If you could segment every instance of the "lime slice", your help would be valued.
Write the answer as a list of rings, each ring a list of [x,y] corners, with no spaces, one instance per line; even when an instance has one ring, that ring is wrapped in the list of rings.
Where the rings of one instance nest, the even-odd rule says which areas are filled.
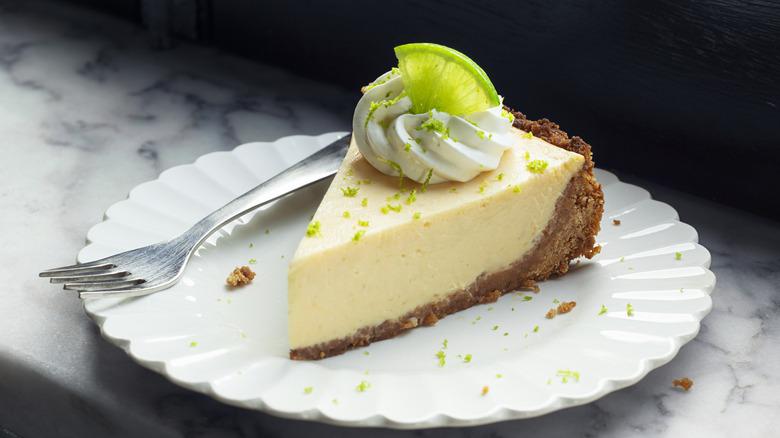
[[[457,51],[441,45],[426,43],[413,43],[395,47],[395,53],[399,61],[399,68],[406,91],[412,103],[412,113],[417,114],[425,113],[433,109],[461,116],[493,107],[501,103],[493,85],[484,71],[468,57]]]

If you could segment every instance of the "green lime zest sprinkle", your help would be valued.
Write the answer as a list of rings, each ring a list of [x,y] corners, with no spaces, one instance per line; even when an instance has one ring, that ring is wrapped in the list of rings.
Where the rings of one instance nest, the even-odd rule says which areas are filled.
[[[556,374],[558,376],[562,378],[562,382],[565,383],[569,380],[567,380],[568,377],[572,377],[576,380],[574,381],[579,381],[580,377],[580,376],[579,372],[567,370],[558,370]]]
[[[415,214],[414,212],[413,218],[415,219],[419,219],[421,217],[421,213],[420,212],[416,212]]]
[[[190,342],[190,347],[196,347],[197,345],[197,341],[194,341]]]
[[[377,157],[378,160],[387,164],[394,168],[398,171],[399,175],[399,187],[402,187],[403,183],[403,173],[402,169],[400,165],[392,161],[384,159],[380,157]]]
[[[359,392],[363,392],[372,386],[371,385],[369,382],[368,382],[364,380],[356,387],[356,391]]]
[[[250,259],[249,262],[251,264],[257,264],[258,262],[258,261],[254,259]]]
[[[515,185],[513,191],[513,193],[520,193],[521,191],[521,187],[520,189],[519,185]]]
[[[476,131],[477,135],[481,138],[479,139],[485,139],[485,132],[481,130]]]
[[[533,297],[531,296],[524,296],[523,299],[525,301],[529,301],[533,299]]]
[[[407,152],[411,150],[412,146],[409,142],[405,143],[403,150]]]
[[[629,302],[627,305],[627,314],[628,316],[632,316],[634,311],[633,307]]]
[[[524,155],[525,160],[526,159],[530,159],[530,154],[527,150]]]
[[[401,212],[403,208],[401,204],[396,205],[394,206],[388,203],[386,206],[388,210],[391,210],[397,212]]]
[[[345,190],[345,188],[341,188],[341,192],[342,191],[344,196],[349,197],[354,197],[358,192],[360,187],[354,188],[348,186]]]
[[[369,221],[366,221],[358,220],[358,225],[364,227],[368,227],[369,225]]]
[[[367,126],[370,120],[374,118],[374,114],[377,109],[381,106],[381,102],[371,102],[369,112],[367,117],[364,123],[364,132],[367,128]]]
[[[400,193],[396,193],[393,195],[393,199],[397,200],[400,199],[401,195]]]
[[[446,349],[447,349],[448,345],[448,341],[449,340],[445,339],[443,341],[443,348]]]
[[[352,240],[357,243],[358,242],[359,242],[362,237],[365,233],[367,231],[363,230],[359,230],[353,237]]]
[[[446,354],[441,350],[435,354],[435,356],[438,360],[440,368],[441,367],[445,365],[445,362]]]
[[[608,310],[607,309],[605,306],[606,305],[602,305],[601,310],[598,314],[599,315],[603,315],[601,314],[607,313]]]
[[[502,335],[504,336],[508,336],[508,334],[510,333],[506,332]]]
[[[499,373],[497,374],[496,375],[497,378],[501,378],[503,377],[502,374]]]
[[[452,193],[456,193],[457,189],[455,188],[453,188],[448,192]]]
[[[445,129],[442,121],[431,117],[420,125],[420,126],[414,129],[419,131],[424,129],[428,132],[433,131],[439,133],[444,133]],[[431,114],[429,111],[429,118]]]
[[[368,203],[368,201],[367,196],[365,199],[364,197],[362,201],[361,202],[361,206],[366,207]]]
[[[318,221],[314,221],[308,225],[306,233],[307,237],[320,236],[322,236],[320,231],[321,225],[322,224]]]
[[[676,259],[679,260],[681,259],[682,255],[681,253],[677,252],[675,254]]]
[[[415,202],[417,200],[415,195],[416,193],[416,189],[412,189],[412,190],[409,195],[405,201],[407,204],[411,204]]]
[[[538,332],[539,328],[539,326],[535,326],[533,330],[534,332]]]
[[[364,351],[364,355],[368,356],[370,354],[369,351]]]
[[[515,119],[514,115],[504,109],[502,109],[501,112],[501,116],[506,118],[511,122],[513,122]]]
[[[521,135],[522,138],[527,139],[532,139],[533,137],[533,133],[529,131]]]
[[[350,176],[354,174],[354,169],[348,169],[345,174]]]
[[[427,177],[423,184],[421,188],[421,193],[427,192],[426,191],[427,187],[432,177],[432,175],[434,170],[435,169],[431,168],[428,173]]]
[[[249,246],[249,248],[252,248],[253,247],[253,243],[250,243]]]
[[[494,178],[498,180],[499,181],[501,181],[504,177],[505,175],[502,173],[501,173]]]
[[[463,358],[464,362],[469,363],[472,359],[472,354],[468,354]]]
[[[495,331],[498,329],[498,326],[494,326],[492,330]]]
[[[313,390],[313,387],[306,387],[305,389],[304,387],[304,392],[307,394],[311,394]]]
[[[387,206],[382,206],[380,209],[380,211],[384,214],[388,214],[390,210],[389,209]]]
[[[537,160],[533,160],[526,165],[527,168],[533,172],[540,173],[541,173],[547,168],[548,164],[548,162],[544,160],[540,160],[536,159]]]
[[[370,106],[369,113],[364,124],[364,131],[365,131],[370,120],[374,119],[374,114],[376,110],[382,106],[386,108],[390,107],[396,103],[402,98],[406,96],[406,91],[403,91],[395,98],[391,100],[384,100],[377,102],[371,102]],[[384,128],[386,128],[384,121],[380,121],[376,122]]]
[[[345,218],[350,218],[350,214],[349,211],[344,211],[342,215]]]

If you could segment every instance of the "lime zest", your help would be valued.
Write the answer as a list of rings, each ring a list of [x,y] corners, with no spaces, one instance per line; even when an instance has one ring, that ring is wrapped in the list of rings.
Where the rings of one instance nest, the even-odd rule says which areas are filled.
[[[423,184],[421,188],[421,193],[426,192],[427,187],[431,179],[434,170],[435,169],[431,168],[428,173],[427,177]]]
[[[399,174],[399,187],[403,187],[403,171],[400,165],[392,161],[385,159],[381,157],[377,157],[378,160],[389,165],[397,170]]]

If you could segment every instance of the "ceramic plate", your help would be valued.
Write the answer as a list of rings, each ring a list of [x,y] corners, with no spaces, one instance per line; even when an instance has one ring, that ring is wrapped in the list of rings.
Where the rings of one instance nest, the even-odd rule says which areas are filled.
[[[709,270],[710,253],[697,243],[697,231],[680,221],[674,209],[652,199],[646,190],[620,182],[613,174],[598,170],[597,177],[604,186],[605,214],[598,240],[603,249],[595,259],[578,261],[566,276],[541,283],[541,293],[523,292],[506,295],[493,304],[480,305],[443,319],[434,326],[415,329],[396,338],[317,362],[296,362],[288,359],[286,316],[286,268],[327,186],[327,181],[288,196],[226,226],[199,249],[177,286],[142,298],[88,300],[84,305],[86,312],[100,327],[104,337],[140,364],[166,376],[175,383],[231,404],[289,418],[312,420],[341,425],[409,428],[472,425],[537,416],[567,407],[587,403],[641,380],[649,371],[673,359],[682,345],[697,335],[701,320],[710,310],[715,277]],[[232,151],[207,154],[192,164],[170,168],[154,181],[137,186],[126,199],[108,208],[104,222],[93,227],[78,260],[84,262],[172,237],[224,203],[344,134],[331,133],[316,137],[292,136],[270,143],[247,143]],[[258,276],[247,287],[231,289],[224,282],[231,270],[240,265],[251,266]],[[544,315],[560,301],[577,301],[573,311],[548,320]]]

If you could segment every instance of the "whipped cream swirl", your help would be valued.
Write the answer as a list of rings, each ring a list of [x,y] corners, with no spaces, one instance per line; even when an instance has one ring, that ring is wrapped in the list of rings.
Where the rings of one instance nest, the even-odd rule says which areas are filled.
[[[387,175],[398,176],[400,171],[407,177],[419,183],[427,181],[431,184],[448,181],[467,182],[482,172],[496,169],[505,150],[513,144],[510,115],[502,115],[502,106],[498,106],[461,117],[434,110],[421,114],[410,114],[412,103],[406,93],[400,73],[395,69],[377,78],[365,93],[356,107],[353,119],[353,133],[360,152],[376,169]]]

